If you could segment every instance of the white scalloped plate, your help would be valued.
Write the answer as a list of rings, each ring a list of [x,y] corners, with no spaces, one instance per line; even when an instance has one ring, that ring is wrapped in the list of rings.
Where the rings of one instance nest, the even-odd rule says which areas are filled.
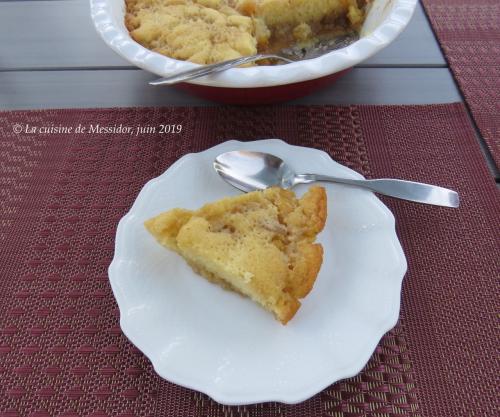
[[[246,68],[234,68],[218,74],[190,81],[193,84],[221,87],[244,88],[263,87],[293,83],[320,78],[349,68],[365,60],[390,44],[408,24],[416,7],[417,0],[374,0],[362,30],[362,39],[347,47],[316,58],[278,66],[258,66]],[[141,68],[162,76],[166,76],[198,66],[189,62],[176,60],[148,50],[133,40],[124,24],[125,6],[124,0],[90,0],[91,16],[97,31],[107,45],[128,61]]]
[[[220,403],[235,405],[272,401],[295,403],[305,400],[336,381],[357,374],[366,363],[383,335],[396,324],[399,315],[401,283],[407,267],[406,260],[396,234],[394,217],[384,204],[369,191],[335,184],[324,184],[328,195],[328,216],[325,228],[318,238],[324,248],[324,261],[313,289],[294,318],[285,327],[252,301],[217,286],[196,275],[178,255],[159,246],[143,227],[143,221],[163,211],[176,207],[195,209],[207,202],[240,193],[219,178],[212,167],[212,162],[219,153],[240,149],[266,151],[282,157],[298,172],[314,171],[318,173],[357,178],[362,176],[332,160],[326,153],[314,149],[291,146],[278,139],[250,142],[229,141],[200,153],[186,155],[173,164],[167,171],[144,186],[128,214],[121,219],[117,230],[115,256],[109,268],[110,282],[120,310],[122,331],[151,360],[157,373],[167,380],[205,393]],[[298,186],[296,190],[301,195],[308,186]]]

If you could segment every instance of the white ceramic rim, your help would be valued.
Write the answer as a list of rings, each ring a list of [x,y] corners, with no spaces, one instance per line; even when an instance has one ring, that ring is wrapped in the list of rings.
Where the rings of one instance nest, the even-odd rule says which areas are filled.
[[[363,351],[355,362],[343,367],[341,372],[328,374],[327,378],[319,379],[306,390],[302,390],[299,397],[296,392],[284,392],[279,395],[264,397],[260,394],[249,393],[244,397],[233,398],[209,385],[192,378],[189,380],[185,375],[179,378],[173,377],[159,369],[156,365],[161,362],[142,341],[142,336],[136,334],[129,324],[122,308],[126,304],[122,297],[117,285],[123,264],[123,240],[119,237],[124,234],[124,229],[133,222],[136,214],[147,201],[146,196],[156,183],[162,182],[168,179],[172,171],[186,159],[195,157],[197,154],[190,153],[183,156],[173,164],[161,175],[147,182],[141,190],[128,213],[119,222],[116,235],[114,257],[108,269],[109,280],[120,311],[120,327],[128,339],[151,361],[156,373],[166,380],[181,386],[201,392],[209,396],[220,404],[229,405],[244,405],[267,402],[278,402],[288,404],[297,404],[310,398],[337,381],[357,375],[369,360],[382,337],[397,324],[399,317],[402,282],[407,270],[407,262],[396,232],[394,214],[372,193],[374,202],[390,222],[393,239],[392,243],[397,252],[396,262],[399,268],[399,276],[392,289],[391,299],[392,299],[391,309],[378,328],[374,328],[364,347]],[[258,143],[264,146],[269,143],[284,145],[298,151],[309,148],[291,145],[279,139],[270,139],[251,142],[243,142],[231,140],[209,149],[224,152],[238,144],[244,147],[250,143]],[[339,166],[347,173],[346,177],[363,179],[362,175],[336,162],[324,151],[316,150],[326,160]]]
[[[315,59],[297,62],[281,66],[258,66],[246,68],[234,68],[218,74],[190,81],[193,84],[218,87],[233,88],[251,88],[275,86],[301,82],[327,76],[349,68],[365,60],[387,46],[399,35],[409,22],[415,9],[418,0],[392,0],[391,10],[381,25],[370,33],[364,35],[360,40],[345,48],[331,52]],[[151,51],[140,45],[132,39],[127,31],[117,25],[112,16],[109,0],[90,0],[91,16],[97,31],[102,38],[114,51],[127,60],[137,66],[160,76],[166,76],[199,66],[189,62],[176,60]]]

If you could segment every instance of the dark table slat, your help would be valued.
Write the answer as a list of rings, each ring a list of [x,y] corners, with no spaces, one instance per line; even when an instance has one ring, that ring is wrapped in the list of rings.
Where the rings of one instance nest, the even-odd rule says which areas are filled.
[[[204,105],[209,103],[171,87],[152,87],[146,83],[155,76],[141,70],[92,70],[76,71],[34,71],[0,72],[0,109],[71,108],[88,107],[149,106],[176,105]],[[355,68],[330,87],[304,98],[295,101],[294,104],[420,104],[455,102],[462,101],[448,70],[439,68],[416,69],[412,68]]]
[[[120,57],[104,44],[97,34],[91,21],[88,0],[73,0],[51,1],[18,1],[0,2],[0,70],[51,69],[69,68],[74,69],[131,67],[130,63]],[[394,43],[375,56],[364,62],[361,66],[409,66],[438,67],[446,65],[440,50],[420,5],[419,5],[409,26]]]

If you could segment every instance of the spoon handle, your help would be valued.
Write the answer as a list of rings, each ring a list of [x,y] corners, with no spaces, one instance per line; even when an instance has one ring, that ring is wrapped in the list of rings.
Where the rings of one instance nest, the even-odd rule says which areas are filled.
[[[366,180],[348,179],[311,174],[296,175],[296,183],[308,183],[318,181],[324,181],[356,186],[365,188],[383,195],[421,203],[455,208],[459,206],[459,195],[455,191],[441,187],[422,183],[395,179],[384,179]]]
[[[153,81],[149,82],[149,84],[154,86],[161,85],[171,85],[198,78],[208,75],[224,71],[231,68],[250,63],[264,59],[276,59],[290,63],[294,61],[281,56],[268,54],[257,54],[259,55],[246,56],[213,64],[205,65],[196,67],[190,70],[179,72],[169,76],[157,79]]]

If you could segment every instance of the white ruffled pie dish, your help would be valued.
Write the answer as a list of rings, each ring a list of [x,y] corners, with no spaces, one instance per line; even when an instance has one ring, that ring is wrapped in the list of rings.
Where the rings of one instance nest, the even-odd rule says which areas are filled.
[[[407,268],[405,257],[395,231],[395,220],[388,208],[371,192],[341,185],[324,183],[328,198],[328,216],[325,230],[317,237],[324,249],[324,261],[312,291],[304,300],[295,317],[285,327],[253,302],[207,281],[194,273],[180,256],[160,246],[142,225],[145,220],[163,211],[176,207],[195,209],[208,202],[240,192],[221,180],[212,168],[213,159],[220,153],[233,150],[258,150],[272,153],[284,159],[298,172],[314,171],[318,173],[362,179],[359,174],[335,162],[325,153],[314,149],[291,146],[280,140],[248,142],[229,141],[200,153],[183,156],[160,176],[148,182],[141,191],[129,212],[121,220],[118,225],[114,258],[109,268],[110,282],[119,307],[121,328],[126,335],[151,361],[157,373],[168,381],[203,392],[222,404],[237,405],[272,401],[296,403],[306,400],[334,382],[357,374],[369,359],[380,339],[398,320],[402,280]],[[300,196],[308,186],[298,186],[296,191]]]
[[[245,88],[267,87],[297,83],[325,77],[349,68],[365,60],[390,44],[408,24],[416,6],[418,0],[374,0],[362,30],[362,38],[353,44],[340,50],[334,51],[317,58],[279,66],[258,66],[246,68],[236,68],[211,76],[190,81],[189,83],[214,87]],[[196,64],[172,59],[146,49],[131,38],[124,24],[125,6],[124,0],[90,0],[92,18],[98,33],[112,49],[128,61],[137,66],[160,76],[165,76],[196,67]]]

